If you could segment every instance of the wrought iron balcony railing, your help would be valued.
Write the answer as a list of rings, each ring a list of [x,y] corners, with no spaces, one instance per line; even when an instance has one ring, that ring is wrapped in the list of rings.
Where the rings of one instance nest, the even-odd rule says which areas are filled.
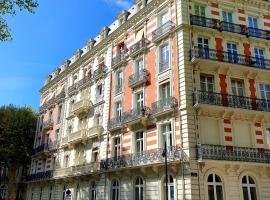
[[[108,130],[120,129],[122,125],[121,122],[121,117],[118,117],[114,118],[108,121]]]
[[[159,73],[162,73],[169,69],[170,69],[170,63],[168,62],[164,62],[162,63],[163,62],[159,63]]]
[[[268,30],[263,30],[258,28],[248,27],[244,25],[236,24],[223,21],[221,21],[221,22],[215,19],[209,18],[193,15],[190,16],[191,24],[192,25],[193,25],[205,27],[215,29],[222,31],[230,32],[240,34],[245,35],[248,37],[254,37],[263,39],[270,40],[270,31]]]
[[[154,31],[153,30],[152,38],[153,42],[157,42],[164,38],[165,37],[169,34],[170,34],[172,30],[173,30],[175,25],[174,24],[172,21],[170,21],[166,22],[166,23],[162,25]]]
[[[104,65],[99,66],[94,72],[93,75],[94,80],[95,79],[97,79],[101,77],[106,74],[107,70],[107,67]]]
[[[149,74],[148,70],[144,69],[143,70],[139,70],[141,71],[135,73],[130,76],[129,77],[128,84],[129,82],[129,87],[134,87],[139,85],[143,83],[146,83],[150,81],[150,72]]]
[[[233,146],[228,148],[227,146],[218,145],[206,144],[200,144],[198,145],[197,146],[197,159],[200,160],[215,160],[230,161],[247,162],[266,163],[270,163],[270,150],[268,149],[260,149],[245,147],[239,147]]]
[[[57,148],[59,144],[59,143],[56,139],[55,141],[47,144],[45,144],[44,150],[47,151],[53,150]]]
[[[43,152],[45,149],[45,144],[43,144],[33,149],[33,155],[37,154],[38,153]]]
[[[50,171],[40,172],[39,172],[35,174],[31,174],[26,177],[26,180],[29,181],[36,181],[47,180],[51,178],[52,178],[53,174],[53,172],[51,169]]]
[[[48,120],[43,122],[43,126],[42,126],[44,130],[50,129],[54,127],[53,126],[54,123],[52,119],[50,119]]]
[[[193,97],[194,105],[199,104],[204,104],[220,106],[227,107],[237,108],[253,110],[259,111],[270,112],[270,100],[259,99],[241,96],[231,95],[218,93],[203,91],[198,91],[194,92]]]
[[[63,91],[57,95],[49,100],[48,102],[41,106],[40,107],[39,109],[41,113],[42,112],[44,111],[48,108],[50,108],[56,104],[54,103],[58,103],[64,100],[65,96],[65,91]]]
[[[174,97],[167,97],[169,98],[162,99],[158,101],[153,103],[152,106],[152,115],[154,115],[169,111],[174,109],[178,106],[178,102],[176,98]]]
[[[121,52],[112,59],[112,68],[115,68],[121,65],[126,62],[126,55],[124,51]]]
[[[92,78],[91,76],[85,76],[85,77],[81,79],[78,83],[78,87],[82,87],[87,83],[91,82]]]
[[[212,60],[229,63],[243,65],[250,67],[270,70],[270,60],[269,60],[262,58],[247,56],[235,53],[226,52],[222,51],[205,48],[194,47],[191,51],[191,61],[195,60],[197,58],[203,59]]]
[[[65,94],[66,96],[65,91],[60,92],[55,98],[55,101],[58,102],[60,102],[64,100],[65,98]]]
[[[133,57],[134,57],[145,50],[146,50],[147,46],[150,42],[146,38],[142,38],[142,39],[130,47],[130,56]]]
[[[78,87],[78,83],[76,83],[74,84],[68,88],[68,94],[70,95],[74,93]]]
[[[144,106],[141,108],[131,109],[130,111],[126,112],[125,111],[122,115],[121,123],[124,124],[125,124],[138,119],[147,118],[150,116],[150,108],[149,108],[145,106]]]
[[[160,148],[157,149],[149,150],[139,153],[123,155],[124,156],[110,158],[106,160],[102,160],[100,164],[100,170],[102,171],[106,171],[115,170],[123,168],[129,168],[133,167],[150,165],[154,164],[163,163],[165,162],[164,156],[163,158],[164,149]],[[186,160],[186,157],[182,149],[177,147],[171,146],[172,147],[167,147],[167,156],[168,162],[177,161],[181,162]]]

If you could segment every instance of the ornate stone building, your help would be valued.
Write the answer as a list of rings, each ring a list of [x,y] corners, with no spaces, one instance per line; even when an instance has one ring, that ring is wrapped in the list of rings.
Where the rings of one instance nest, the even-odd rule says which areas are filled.
[[[270,198],[270,60],[269,42],[270,38],[270,2],[261,0],[219,0],[213,1],[191,0],[137,0],[129,10],[121,12],[113,23],[107,27],[102,28],[98,36],[88,42],[85,47],[76,51],[73,57],[67,60],[49,76],[41,92],[41,106],[30,173],[28,177],[28,186],[27,199],[32,200],[62,199],[91,200],[149,200],[166,199],[166,175],[165,154],[168,160],[167,199],[201,199],[220,200],[225,199],[262,200]]]

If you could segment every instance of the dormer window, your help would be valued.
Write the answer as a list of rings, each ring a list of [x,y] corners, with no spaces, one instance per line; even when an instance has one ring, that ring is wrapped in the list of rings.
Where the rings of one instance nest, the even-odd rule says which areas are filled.
[[[130,13],[128,11],[124,10],[118,15],[118,18],[117,16],[119,26],[120,26],[126,22]]]

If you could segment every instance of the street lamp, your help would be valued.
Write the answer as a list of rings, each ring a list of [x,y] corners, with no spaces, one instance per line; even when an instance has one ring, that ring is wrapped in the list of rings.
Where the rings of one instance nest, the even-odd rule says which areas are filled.
[[[168,168],[167,163],[167,144],[165,140],[164,146],[165,146],[163,151],[162,156],[165,157],[165,199],[168,200],[168,171],[167,166]]]

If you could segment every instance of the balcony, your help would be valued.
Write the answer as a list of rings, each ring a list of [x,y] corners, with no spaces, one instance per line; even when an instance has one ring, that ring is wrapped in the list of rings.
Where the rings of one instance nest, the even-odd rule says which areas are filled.
[[[102,160],[100,164],[100,170],[103,171],[108,171],[120,169],[136,167],[140,166],[147,166],[159,164],[164,164],[165,160],[163,156],[164,149],[159,148],[157,149],[156,149],[145,151],[141,153],[129,154],[125,155],[115,158],[110,158],[106,160]],[[172,162],[176,161],[180,162],[186,160],[186,157],[182,149],[176,147],[170,146],[172,147],[167,147],[167,159],[169,163]]]
[[[63,145],[64,145],[68,143],[68,136],[64,137],[63,137],[61,142],[62,144]]]
[[[44,122],[43,123],[43,130],[46,130],[54,128],[53,127],[53,123],[54,123],[52,119],[50,119]]]
[[[58,103],[64,100],[65,98],[65,91],[62,91],[62,92],[58,94],[55,98],[55,102]]]
[[[46,144],[45,143],[44,151],[49,151],[56,150],[59,144],[59,143],[56,139],[56,141]]]
[[[89,83],[92,81],[92,77],[90,76],[85,76],[85,77],[81,79],[78,83],[78,88],[80,88],[84,87]]]
[[[115,56],[112,60],[112,68],[114,69],[122,65],[127,62],[127,59],[124,51]]]
[[[83,115],[87,114],[90,108],[90,102],[91,101],[85,99],[81,100],[75,103],[74,104],[72,108],[72,113],[77,116]]]
[[[98,139],[101,135],[104,129],[103,130],[103,126],[101,126],[97,125],[99,126],[94,126],[90,128],[89,127],[88,134],[88,138],[92,139],[93,138],[97,138],[98,136]]]
[[[174,28],[174,23],[171,21],[169,21],[167,22],[159,27],[159,28],[154,31],[153,30],[152,38],[153,42],[157,43],[158,42],[169,35]]]
[[[69,135],[68,139],[69,143],[77,143],[82,141],[86,139],[87,135],[87,130],[85,129],[81,129]]]
[[[129,87],[133,88],[143,84],[151,82],[150,81],[150,72],[149,74],[148,70],[144,69],[140,71],[135,73],[130,76],[129,75],[129,79],[128,81]]]
[[[85,164],[73,166],[72,165],[71,170],[68,174],[68,175],[73,176],[80,176],[85,175],[92,174],[99,171],[100,169],[100,163],[98,162],[93,162],[91,163]]]
[[[137,56],[139,54],[143,52],[145,52],[146,48],[147,50],[147,45],[150,43],[149,40],[145,39],[147,38],[142,38],[141,40],[136,43],[132,46],[131,46],[129,50],[130,52],[130,56],[133,58]]]
[[[202,91],[195,91],[193,95],[193,99],[194,105],[203,104],[213,105],[218,106],[235,108],[253,110],[257,111],[270,112],[270,100],[259,99],[241,96],[231,95],[218,93]]]
[[[219,145],[205,144],[200,144],[198,145],[197,146],[197,158],[199,161],[208,160],[215,160],[228,161],[245,162],[266,163],[270,164],[270,150],[268,149],[260,149],[244,147],[234,147],[236,146],[231,147]]]
[[[98,66],[98,68],[94,71],[93,75],[93,79],[98,79],[102,77],[106,74],[107,70],[107,67],[105,65],[102,65]]]
[[[68,95],[71,95],[75,93],[78,87],[78,83],[76,83],[74,84],[68,88]]]
[[[153,103],[152,106],[152,115],[155,116],[159,116],[165,114],[166,114],[173,111],[177,108],[178,104],[178,102],[176,98],[174,97],[167,97],[169,98],[162,99],[158,101]]]
[[[39,172],[35,174],[31,174],[26,177],[26,180],[29,181],[42,181],[47,180],[53,177],[53,171],[51,170],[49,171],[43,172]]]
[[[217,61],[222,62],[239,65],[243,65],[249,67],[251,67],[257,69],[261,69],[270,70],[270,60],[248,56],[243,55],[239,54],[234,54],[227,52],[214,50],[212,49],[195,47],[191,50],[191,61],[193,62],[197,60],[195,59],[203,59]]]
[[[96,106],[104,102],[104,99],[103,94],[96,94],[95,96],[94,105]]]
[[[108,121],[108,130],[112,131],[115,130],[123,128],[122,127],[121,121],[121,117],[118,117],[114,118]]]
[[[139,108],[131,109],[131,110],[122,114],[121,123],[123,124],[127,124],[129,125],[140,122],[144,123],[150,116],[150,108],[149,108],[145,106],[141,108]]]
[[[236,24],[223,21],[219,22],[218,20],[209,18],[201,17],[202,16],[190,15],[191,25],[193,25],[205,27],[219,30],[220,31],[224,31],[244,35],[247,37],[253,37],[268,40],[270,40],[270,31],[268,30],[264,30],[257,28],[248,27],[244,25]]]
[[[45,149],[45,144],[43,144],[33,149],[33,155],[37,154],[38,153],[43,152]]]
[[[54,177],[57,177],[68,176],[68,174],[70,174],[72,170],[72,168],[70,167],[66,167],[68,168],[64,168],[56,169],[54,172]]]

